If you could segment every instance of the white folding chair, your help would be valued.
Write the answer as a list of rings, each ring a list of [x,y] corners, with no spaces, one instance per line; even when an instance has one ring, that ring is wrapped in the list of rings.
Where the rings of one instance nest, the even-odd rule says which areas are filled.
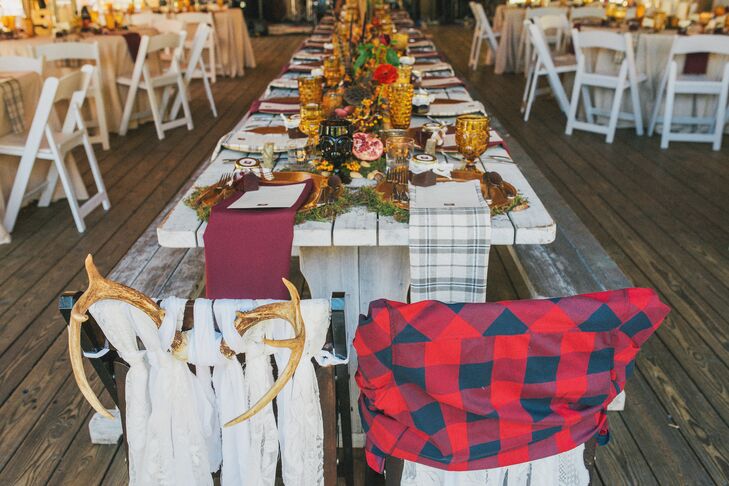
[[[210,104],[214,117],[218,116],[214,99],[206,71],[206,67],[203,58],[202,53],[210,34],[210,27],[202,22],[198,26],[192,43],[187,65],[185,69],[183,79],[187,88],[193,78],[200,76],[202,79],[206,95]],[[182,103],[182,99],[177,97],[174,103],[170,115],[172,119],[176,118]]]
[[[486,39],[489,47],[494,56],[498,48],[497,38],[501,33],[494,32],[484,10],[483,5],[477,2],[471,1],[469,5],[476,21],[469,59],[469,66],[475,70],[478,66],[480,58],[481,46],[484,39]]]
[[[712,79],[705,75],[684,75],[680,73],[676,57],[692,53],[704,52],[717,55],[729,56],[729,38],[715,35],[696,35],[692,36],[676,36],[673,43],[668,64],[664,72],[652,113],[648,133],[652,136],[657,125],[662,123],[661,148],[667,148],[670,141],[709,142],[714,150],[721,150],[723,132],[727,116],[727,98],[729,94],[729,63],[725,63],[721,79]],[[674,116],[673,112],[676,95],[686,95],[684,94],[718,96],[718,101],[715,116],[704,117],[694,116]],[[672,132],[673,123],[709,127],[708,133],[686,133]],[[665,94],[665,101],[663,119],[659,119],[659,111]]]
[[[595,30],[581,32],[573,29],[572,39],[577,59],[577,67],[565,134],[571,135],[574,129],[589,131],[606,135],[606,143],[612,143],[619,118],[635,122],[635,130],[638,135],[643,135],[643,126],[638,86],[640,82],[645,80],[645,75],[637,76],[631,35]],[[593,72],[587,67],[586,49],[605,49],[623,57],[618,74],[614,75]],[[603,110],[593,106],[589,87],[611,89],[614,93],[611,110]],[[619,111],[625,89],[630,89],[633,112],[629,113]],[[582,96],[587,121],[576,120],[580,96]],[[596,123],[595,116],[608,117],[607,125]]]
[[[526,8],[524,28],[520,34],[518,52],[518,59],[523,59],[525,63],[528,63],[531,58],[532,60],[531,44],[529,41],[527,22],[531,23],[535,19],[542,16],[567,14],[567,7],[544,7],[540,8]],[[547,43],[554,43],[554,38],[551,36],[547,36],[546,39]]]
[[[573,24],[576,20],[585,18],[592,19],[607,19],[606,13],[604,7],[600,6],[586,6],[582,7],[572,8],[570,12],[570,20]]]
[[[193,123],[180,64],[184,42],[186,35],[185,30],[177,33],[169,33],[152,36],[142,36],[139,51],[131,77],[118,77],[116,82],[129,87],[120,127],[120,134],[125,136],[132,116],[132,112],[138,89],[146,90],[148,96],[150,107],[159,139],[165,139],[164,131],[187,124],[188,131],[193,129]],[[152,76],[147,61],[147,55],[167,49],[171,51],[171,61],[169,67],[161,74]],[[177,88],[177,96],[181,98],[184,114],[183,118],[171,118],[165,122],[165,110],[172,91]],[[163,96],[161,104],[154,91],[159,88],[163,88]],[[138,113],[133,116],[139,118],[147,115],[147,113]]]
[[[43,74],[44,62],[45,60],[31,57],[13,56],[0,56],[0,72],[35,72],[41,75]]]
[[[539,77],[546,76],[552,93],[556,97],[561,110],[566,114],[569,109],[569,102],[560,78],[560,74],[576,71],[577,67],[575,56],[570,54],[553,56],[549,49],[543,31],[537,23],[529,23],[527,27],[535,53],[535,60],[529,71],[522,102],[522,112],[524,116],[524,121],[528,121],[531,109],[536,95],[545,93],[545,89],[538,89]]]
[[[212,83],[216,83],[218,66],[217,59],[217,36],[212,12],[184,12],[176,15],[177,19],[184,22],[187,25],[199,25],[204,24],[210,27],[209,35],[204,46],[208,53],[208,57],[209,69],[207,74]],[[186,42],[185,48],[189,50],[192,49],[193,40]]]
[[[101,204],[106,211],[110,208],[110,203],[95,156],[80,110],[93,75],[94,67],[87,64],[79,71],[60,78],[50,77],[45,80],[31,126],[27,133],[11,134],[0,137],[0,154],[21,157],[7,206],[3,224],[9,232],[14,228],[36,159],[53,160],[39,205],[46,205],[50,200],[60,179],[77,228],[79,232],[85,231],[84,217]],[[79,206],[71,179],[65,163],[65,159],[70,150],[83,145],[98,193]],[[52,116],[56,102],[69,101],[66,116],[60,131],[53,126]]]
[[[110,146],[108,126],[106,116],[105,104],[102,92],[101,63],[98,43],[76,42],[55,43],[43,44],[35,47],[36,58],[42,58],[49,62],[68,60],[94,61],[95,67],[91,85],[87,94],[86,98],[93,97],[97,120],[85,122],[87,128],[98,128],[98,134],[89,136],[92,143],[101,143],[103,149],[108,150]]]
[[[534,18],[532,22],[539,26],[549,47],[553,46],[555,53],[560,54],[564,52],[571,33],[571,28],[566,14],[558,14],[556,15],[545,15]]]

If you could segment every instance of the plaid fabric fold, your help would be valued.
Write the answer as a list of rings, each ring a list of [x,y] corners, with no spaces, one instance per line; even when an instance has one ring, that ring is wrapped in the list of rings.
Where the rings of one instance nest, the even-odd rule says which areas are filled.
[[[369,466],[380,472],[388,455],[446,470],[479,470],[522,463],[569,451],[597,435],[605,443],[608,438],[606,407],[623,389],[641,345],[656,331],[670,310],[651,289],[633,288],[560,298],[476,304],[447,304],[435,301],[406,304],[382,300],[371,303],[368,316],[362,316],[353,342],[358,356],[357,383],[360,389],[359,408],[366,436],[366,455]]]
[[[2,99],[6,109],[13,132],[17,134],[22,133],[26,130],[24,120],[25,116],[22,91],[19,81],[11,77],[4,77],[0,79],[0,92],[2,95]]]
[[[479,207],[437,208],[426,208],[418,207],[423,195],[429,188],[413,186],[410,191],[409,246],[410,250],[411,296],[413,302],[429,299],[447,302],[484,302],[486,295],[486,278],[491,231],[489,207],[483,199],[478,181],[463,183],[464,189],[476,191]]]

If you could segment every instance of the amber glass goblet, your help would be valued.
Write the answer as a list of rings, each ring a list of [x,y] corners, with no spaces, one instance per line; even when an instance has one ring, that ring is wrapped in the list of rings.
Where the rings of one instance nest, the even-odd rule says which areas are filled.
[[[318,104],[322,102],[323,90],[323,83],[324,81],[322,76],[302,76],[298,78],[298,86],[300,102],[302,105],[311,103]]]
[[[302,104],[300,110],[300,119],[299,130],[308,137],[307,145],[317,146],[318,141],[318,136],[319,126],[323,119],[323,113],[320,105],[315,103],[310,103],[308,104]]]
[[[477,170],[475,163],[475,159],[485,152],[488,146],[489,138],[490,120],[488,116],[477,114],[467,114],[456,117],[456,143],[458,151],[463,157],[466,165],[465,170]]]
[[[329,87],[333,87],[338,85],[342,79],[343,73],[341,64],[337,58],[333,57],[326,57],[323,62],[323,66],[324,76],[326,80],[326,85]]]
[[[412,114],[412,101],[414,88],[412,84],[408,83],[395,83],[389,86],[388,94],[389,98],[389,107],[390,121],[393,128],[400,129],[405,129],[409,128]]]

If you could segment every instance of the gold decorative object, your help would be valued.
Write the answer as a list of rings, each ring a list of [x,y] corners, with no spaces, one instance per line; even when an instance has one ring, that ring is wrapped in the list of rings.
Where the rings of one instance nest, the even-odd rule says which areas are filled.
[[[303,133],[308,136],[307,145],[316,145],[318,137],[319,124],[320,125],[324,118],[320,104],[311,103],[307,104],[302,104],[300,108],[300,119],[299,130]]]
[[[391,42],[392,47],[401,54],[403,54],[407,51],[409,40],[409,35],[405,32],[397,32],[392,35]]]
[[[333,87],[338,85],[342,79],[343,75],[342,68],[341,64],[337,58],[333,57],[328,57],[323,60],[323,66],[324,76],[326,80],[326,85],[329,87]]]
[[[139,291],[102,277],[93,262],[92,256],[88,255],[85,262],[86,269],[89,280],[89,286],[72,308],[69,325],[69,355],[76,383],[83,395],[95,410],[103,416],[109,418],[114,418],[101,403],[88,382],[83,365],[80,340],[81,336],[81,325],[88,319],[87,312],[94,303],[103,300],[116,300],[125,302],[137,308],[149,316],[158,328],[161,324],[166,313],[148,297]],[[287,365],[269,390],[247,411],[224,425],[227,427],[239,423],[253,416],[270,403],[292,377],[303,354],[305,342],[305,329],[300,308],[300,298],[296,289],[288,280],[282,279],[292,297],[290,301],[265,305],[247,312],[238,312],[234,325],[241,335],[258,324],[271,319],[283,319],[290,323],[294,331],[294,338],[279,340],[263,339],[264,344],[273,347],[291,349],[291,354]],[[172,354],[178,358],[188,355],[185,348],[187,341],[184,333],[177,332],[173,341]],[[232,360],[233,354],[225,343],[221,341],[221,351]]]
[[[654,18],[653,16],[654,23],[653,27],[656,32],[660,32],[664,30],[666,25],[666,21],[667,17],[666,12],[658,10],[654,12]]]
[[[412,111],[413,85],[409,83],[396,83],[389,86],[389,106],[390,122],[393,128],[400,129],[405,129],[409,128],[411,119]]]
[[[488,147],[489,138],[490,120],[488,116],[477,114],[467,114],[456,117],[456,142],[458,151],[464,158],[466,165],[464,170],[476,170],[475,161]]]
[[[322,109],[324,117],[327,118],[331,117],[335,109],[342,107],[344,102],[342,93],[334,90],[331,90],[324,95],[322,102]]]
[[[395,83],[404,84],[411,84],[411,78],[413,69],[413,65],[407,65],[401,64],[397,69],[398,73],[398,77]]]
[[[300,102],[301,104],[316,103],[321,103],[323,94],[323,83],[324,81],[322,76],[302,76],[298,78],[298,87]]]

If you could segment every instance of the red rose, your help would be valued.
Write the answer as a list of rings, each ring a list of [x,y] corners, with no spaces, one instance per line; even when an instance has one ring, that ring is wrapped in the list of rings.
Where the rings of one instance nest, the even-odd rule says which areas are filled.
[[[398,75],[397,69],[393,65],[389,64],[380,64],[375,70],[373,75],[373,79],[381,84],[390,84],[394,83],[397,79]]]

